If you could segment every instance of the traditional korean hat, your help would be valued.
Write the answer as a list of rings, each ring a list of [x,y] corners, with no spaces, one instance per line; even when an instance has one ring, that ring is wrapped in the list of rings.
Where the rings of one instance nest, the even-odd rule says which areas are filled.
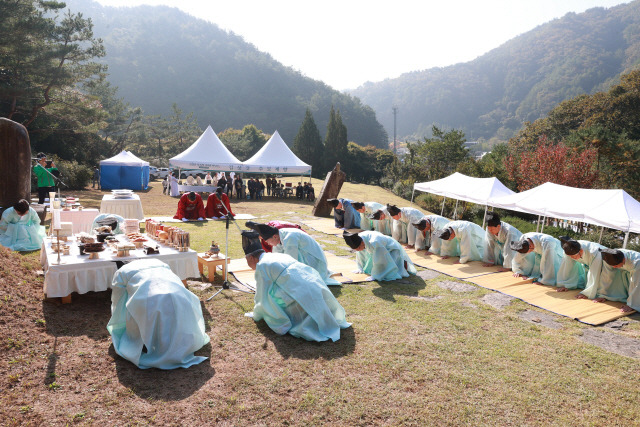
[[[348,246],[352,248],[352,249],[356,249],[361,245],[363,241],[361,237],[356,233],[350,233],[346,231],[344,232],[343,233],[343,237]]]
[[[385,213],[381,210],[378,210],[372,214],[368,216],[369,219],[374,220],[380,220],[382,215]]]
[[[266,240],[277,234],[279,232],[277,228],[266,224],[258,223],[255,226],[254,230],[257,231],[262,239]]]
[[[356,210],[358,210],[364,207],[364,203],[360,202],[353,202],[352,205]]]
[[[499,214],[498,214],[494,212],[488,212],[486,217],[487,223],[487,225],[492,227],[496,227],[501,225],[501,220]]]
[[[568,236],[558,236],[561,243],[562,248],[566,255],[570,256],[575,255],[579,253],[581,249],[580,243],[573,239]]]
[[[449,227],[448,227],[441,230],[436,233],[436,237],[437,237],[444,240],[449,240],[453,232],[453,230]]]
[[[253,221],[249,221],[245,222],[245,227],[246,227],[252,230],[257,231],[258,231],[257,229],[258,223]]]
[[[530,247],[528,239],[521,239],[523,240],[515,241],[511,241],[510,243],[510,247],[511,249],[523,254],[528,252]]]
[[[395,205],[393,205],[387,204],[387,210],[392,217],[401,213],[401,210]]]
[[[417,223],[413,223],[413,226],[418,229],[418,230],[423,231],[427,228],[427,224],[430,224],[430,220],[425,218],[423,218]]]
[[[339,200],[334,198],[329,198],[331,199],[327,199],[327,203],[328,203],[334,207],[335,209],[340,203],[340,201]]]
[[[260,250],[263,250],[262,246],[260,242],[258,233],[254,231],[244,230],[241,232],[242,238],[242,247],[245,254],[246,255],[252,254]]]
[[[600,250],[603,261],[612,266],[620,265],[625,259],[624,253],[622,251],[615,249],[610,249],[607,248],[603,249],[598,249]]]

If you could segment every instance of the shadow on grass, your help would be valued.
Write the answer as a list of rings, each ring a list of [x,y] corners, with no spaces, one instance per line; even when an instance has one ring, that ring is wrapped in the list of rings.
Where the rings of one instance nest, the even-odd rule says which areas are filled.
[[[72,304],[62,304],[59,298],[50,298],[42,301],[42,307],[47,333],[55,337],[68,336],[86,336],[94,340],[102,340],[109,336],[106,326],[111,316],[111,290],[100,292],[91,292],[80,295],[72,293]]]
[[[418,291],[426,287],[426,282],[421,278],[413,275],[409,277],[389,282],[377,282],[380,286],[372,291],[373,294],[382,299],[393,302],[396,301],[395,295],[413,296],[418,296]]]
[[[201,363],[185,369],[181,368],[170,370],[152,369],[140,369],[132,363],[117,355],[112,344],[109,348],[109,354],[114,360],[116,367],[116,373],[120,383],[141,398],[168,401],[174,401],[186,399],[195,393],[215,375],[215,370],[211,364],[211,347],[210,342],[194,354],[210,358]]]
[[[320,342],[313,342],[294,337],[288,334],[281,336],[272,331],[264,321],[260,321],[255,324],[265,337],[264,349],[267,345],[267,341],[271,341],[283,358],[287,359],[291,358],[302,359],[321,359],[330,360],[340,358],[353,353],[355,348],[355,334],[353,328],[341,329],[340,339],[335,342],[330,341]]]

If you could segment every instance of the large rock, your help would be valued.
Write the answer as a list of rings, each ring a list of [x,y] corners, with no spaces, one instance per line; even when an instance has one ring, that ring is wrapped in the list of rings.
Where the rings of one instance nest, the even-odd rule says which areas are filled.
[[[30,139],[26,128],[20,124],[5,118],[0,118],[0,207],[6,208],[10,207],[22,198],[30,202],[31,184],[31,172],[32,168]]]
[[[333,198],[337,198],[344,182],[346,178],[346,174],[340,170],[340,163],[338,162],[332,171],[328,173],[313,208],[312,213],[314,216],[325,217],[331,216],[333,206],[327,203],[327,199]]]

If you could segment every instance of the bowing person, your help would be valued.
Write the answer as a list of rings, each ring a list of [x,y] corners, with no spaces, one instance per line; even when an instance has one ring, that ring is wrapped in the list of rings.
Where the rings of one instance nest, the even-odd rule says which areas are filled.
[[[205,210],[205,216],[208,218],[212,218],[216,219],[221,218],[226,218],[227,212],[233,217],[234,215],[231,209],[229,197],[223,191],[223,187],[217,187],[216,192],[212,193],[208,196],[206,209]]]
[[[407,243],[407,248],[411,249],[414,248],[419,232],[412,224],[419,222],[424,217],[424,213],[423,213],[417,209],[409,207],[398,208],[397,206],[387,204],[387,210],[393,220],[393,230],[392,237],[401,243]]]
[[[375,223],[377,227],[376,231],[388,236],[392,236],[393,232],[393,223],[394,221],[391,217],[385,206],[376,211],[368,217]]]
[[[360,229],[360,215],[353,205],[354,202],[349,199],[341,198],[339,199],[327,199],[327,202],[334,207],[334,215],[335,227],[347,230],[352,229]]]
[[[183,221],[195,220],[202,221],[206,216],[203,202],[201,196],[193,191],[182,195],[179,201],[177,211],[173,218],[182,220]]]
[[[540,283],[549,286],[557,286],[557,275],[563,256],[563,251],[559,240],[547,234],[531,232],[522,235],[520,240],[510,242],[510,247],[519,253],[513,258],[512,268],[515,277],[533,278],[535,283]]]
[[[300,229],[294,228],[278,228],[265,224],[257,223],[254,228],[265,242],[272,246],[272,253],[284,253],[291,256],[298,261],[313,268],[319,273],[326,285],[340,285],[340,282],[330,277],[333,273],[328,269],[328,264],[323,250],[317,242],[309,235]]]
[[[440,255],[441,251],[441,246],[444,241],[436,236],[450,222],[448,219],[438,215],[433,214],[424,216],[418,223],[414,223],[413,225],[418,231],[415,248],[417,250],[427,249],[427,255],[433,254]]]
[[[631,250],[623,249],[602,249],[601,254],[603,261],[615,270],[621,272],[621,280],[613,280],[609,289],[600,286],[598,291],[600,296],[593,301],[600,302],[604,299],[614,301],[619,301],[624,298],[625,285],[627,289],[626,305],[621,308],[622,312],[640,311],[640,253]]]
[[[256,288],[254,311],[247,315],[257,321],[264,320],[273,331],[280,335],[289,334],[310,341],[340,340],[340,330],[352,326],[346,320],[345,311],[334,296],[316,270],[283,253],[264,253],[255,231],[242,231],[243,247],[249,267],[255,271]]]
[[[302,230],[302,228],[297,224],[281,221],[270,221],[265,224],[276,228],[279,230],[283,228],[296,228]],[[260,236],[260,241],[263,248],[266,252],[272,252],[273,246],[268,243]],[[258,223],[251,221],[247,221],[245,224],[246,227],[257,232],[258,232]]]
[[[597,283],[600,283],[603,264],[600,250],[606,248],[598,243],[587,241],[577,241],[567,236],[560,236],[559,238],[564,254],[557,275],[556,285],[558,293],[574,289],[581,289],[597,287]]]
[[[461,258],[455,262],[463,264],[471,261],[482,261],[484,250],[484,230],[477,224],[467,221],[450,221],[436,236],[445,241],[442,245],[440,254],[442,259],[446,259],[452,256],[458,256]]]
[[[520,231],[506,222],[502,221],[497,213],[493,212],[487,212],[487,229],[485,234],[484,261],[484,266],[500,265],[499,271],[505,272],[512,270],[512,263],[516,253],[510,246],[510,241],[518,241],[522,234]]]
[[[26,200],[22,199],[9,208],[4,211],[0,219],[0,245],[15,251],[31,251],[41,249],[45,233],[44,227],[40,225],[40,219],[35,210],[31,208]]]
[[[371,275],[367,280],[387,281],[399,279],[418,273],[413,263],[409,258],[404,249],[395,239],[375,231],[363,231],[358,233],[343,232],[343,237],[348,246],[357,251],[356,260],[358,268],[358,272]]]
[[[360,228],[366,231],[371,230],[378,231],[378,221],[371,218],[372,215],[377,211],[385,207],[381,203],[373,202],[357,202],[352,205],[360,213],[361,219]]]

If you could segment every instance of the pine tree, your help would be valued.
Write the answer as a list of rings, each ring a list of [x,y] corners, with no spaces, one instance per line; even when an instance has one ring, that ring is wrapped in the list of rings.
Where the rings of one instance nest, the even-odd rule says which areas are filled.
[[[301,160],[310,165],[317,176],[321,175],[324,169],[323,165],[324,147],[320,134],[310,110],[307,108],[302,124],[294,140],[293,151]]]
[[[332,170],[337,162],[344,162],[346,160],[347,150],[347,128],[343,123],[339,111],[337,113],[332,105],[330,113],[330,118],[327,127],[327,132],[325,140],[325,170]]]

